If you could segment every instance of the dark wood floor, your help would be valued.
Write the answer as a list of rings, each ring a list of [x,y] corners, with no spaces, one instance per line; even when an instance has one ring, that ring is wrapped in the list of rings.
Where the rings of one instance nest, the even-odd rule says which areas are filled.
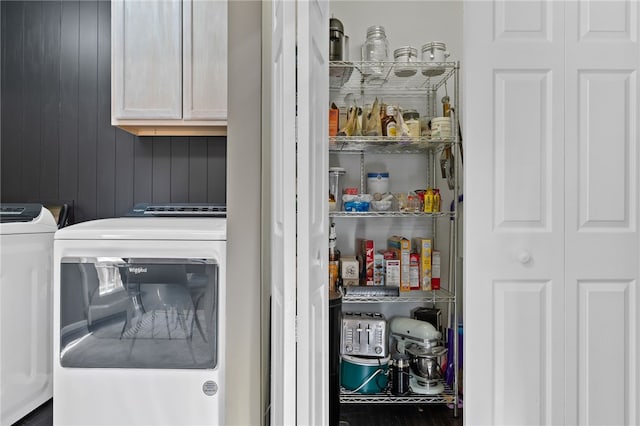
[[[378,404],[341,404],[340,413],[341,426],[459,426],[463,425],[462,409],[458,409],[458,418],[453,418],[453,410],[444,405],[439,404],[429,405],[400,405]]]
[[[51,399],[45,403],[29,414],[14,424],[14,426],[53,426],[53,400]]]
[[[341,426],[463,426],[462,410],[458,409],[458,418],[453,418],[453,411],[444,405],[425,405],[417,406],[413,405],[363,404],[342,404],[340,410]],[[53,402],[50,400],[18,422],[15,426],[53,426]]]

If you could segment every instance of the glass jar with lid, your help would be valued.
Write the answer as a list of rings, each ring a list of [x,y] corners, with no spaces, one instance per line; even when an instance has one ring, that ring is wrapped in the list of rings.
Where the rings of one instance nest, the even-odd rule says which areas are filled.
[[[362,46],[362,60],[366,62],[384,62],[389,60],[389,43],[386,37],[386,33],[383,26],[375,25],[367,28],[367,37],[365,42]],[[373,78],[379,78],[383,77],[384,68],[383,64],[368,64],[362,68],[363,75]]]
[[[394,50],[394,57],[395,67],[394,71],[396,76],[401,77],[409,77],[415,75],[417,71],[415,66],[407,65],[406,64],[418,61],[417,60],[417,49],[413,47],[409,46],[405,46]]]
[[[419,113],[414,109],[407,109],[402,114],[404,122],[407,127],[409,132],[409,136],[412,137],[417,138],[421,136],[420,117]]]

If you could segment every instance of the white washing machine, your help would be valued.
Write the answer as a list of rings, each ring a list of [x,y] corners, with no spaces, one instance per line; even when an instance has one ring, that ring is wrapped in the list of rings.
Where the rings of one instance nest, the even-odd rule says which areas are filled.
[[[52,373],[51,358],[52,336],[52,274],[53,240],[57,225],[52,214],[39,204],[1,204],[0,209],[0,424],[9,426],[52,397]]]
[[[222,206],[135,206],[131,217],[98,220],[73,225],[57,232],[54,243],[54,396],[53,401],[54,425],[224,425],[225,363],[224,354],[225,324],[226,216]]]

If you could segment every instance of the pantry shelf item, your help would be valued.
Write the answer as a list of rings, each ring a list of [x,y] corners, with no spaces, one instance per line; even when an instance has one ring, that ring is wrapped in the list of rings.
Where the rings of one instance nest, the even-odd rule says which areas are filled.
[[[368,193],[375,196],[368,211],[351,211],[335,210],[328,213],[330,220],[340,223],[340,229],[389,229],[385,252],[391,252],[389,241],[408,241],[420,248],[417,255],[410,253],[403,244],[399,255],[408,258],[408,282],[402,279],[401,260],[386,258],[388,262],[395,262],[398,270],[397,283],[385,272],[384,288],[396,289],[398,293],[376,292],[376,285],[364,286],[362,281],[355,292],[352,287],[343,287],[343,308],[349,310],[386,309],[410,313],[412,307],[438,307],[446,311],[447,327],[457,323],[457,283],[459,278],[453,272],[443,278],[440,289],[432,288],[432,267],[433,252],[448,238],[436,235],[438,220],[449,220],[455,225],[459,219],[458,211],[440,211],[433,207],[426,213],[422,205],[424,201],[412,188],[431,188],[435,205],[435,191],[441,171],[439,161],[444,152],[458,155],[461,147],[456,115],[459,110],[459,62],[445,62],[442,55],[442,62],[430,58],[429,62],[417,61],[330,62],[330,75],[349,74],[349,78],[337,85],[331,84],[332,99],[341,107],[347,97],[365,112],[378,102],[387,116],[394,116],[396,120],[396,136],[361,135],[329,137],[329,150],[333,164],[347,165],[347,174],[352,179],[359,174],[361,180],[355,194]],[[431,385],[428,395],[416,388],[402,395],[394,395],[391,386],[365,394],[345,388],[341,388],[340,403],[412,404],[450,403],[457,407],[458,395],[452,389],[458,389],[457,377],[455,383],[448,384],[443,381]],[[422,164],[419,170],[408,170],[390,156],[414,155],[407,164]],[[445,90],[450,98],[451,116],[440,119],[442,108],[440,100]],[[374,202],[387,193],[393,194],[393,203],[384,211]],[[397,188],[393,186],[424,173],[424,179],[408,188]],[[371,175],[394,176],[381,189],[377,189]],[[381,235],[355,235],[370,242],[374,253],[383,256],[373,245]],[[423,131],[420,124],[430,125],[433,118],[439,118],[437,132]],[[453,189],[445,195],[459,197],[458,173],[454,173]],[[458,347],[454,347],[448,353],[457,364]],[[401,235],[408,229],[420,229],[420,235]],[[377,66],[379,72],[373,79],[370,71],[372,66]],[[360,155],[359,168],[349,155]],[[426,68],[439,71],[426,76],[422,71]],[[457,254],[457,238],[453,238],[454,244],[450,249]],[[457,232],[457,226],[450,227],[451,234]],[[420,208],[408,201],[418,201]],[[373,225],[367,221],[381,220]]]
[[[365,403],[388,404],[432,404],[436,403],[443,404],[451,404],[457,399],[455,394],[447,384],[443,382],[444,391],[436,395],[424,395],[412,393],[406,396],[397,396],[392,393],[390,389],[380,393],[368,394],[363,394],[351,393],[345,389],[341,389],[340,402],[347,404],[361,404]]]
[[[405,61],[401,62],[389,61],[330,61],[330,89],[337,89],[341,88],[358,91],[363,88],[367,90],[379,88],[391,92],[402,90],[424,90],[437,89],[453,76],[459,67],[459,63],[455,62],[418,61],[412,62]],[[425,69],[436,70],[441,73],[437,75],[424,75],[421,71]],[[375,78],[371,78],[369,71],[373,68],[379,71]]]
[[[428,303],[434,303],[455,301],[455,294],[445,289],[438,289],[440,290],[422,291],[412,291],[408,293],[403,293],[399,296],[376,296],[354,295],[348,293],[343,296],[343,303],[409,303],[413,302]]]
[[[329,217],[356,218],[385,218],[394,217],[398,218],[421,217],[439,218],[446,217],[451,217],[455,215],[455,213],[449,212],[437,212],[427,213],[420,211],[413,212],[409,211],[404,212],[400,211],[365,211],[367,212],[359,211],[329,211]]]
[[[353,152],[401,154],[422,153],[435,150],[441,150],[452,145],[455,142],[453,137],[433,139],[427,136],[423,136],[415,138],[409,137],[398,137],[394,138],[382,137],[358,136],[349,137],[339,136],[329,138],[329,148],[330,152],[335,152],[340,151],[344,152],[351,151]]]

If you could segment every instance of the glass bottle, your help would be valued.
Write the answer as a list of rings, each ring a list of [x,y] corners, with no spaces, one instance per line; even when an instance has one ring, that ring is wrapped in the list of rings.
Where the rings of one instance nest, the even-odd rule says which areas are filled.
[[[395,107],[392,105],[388,105],[386,109],[386,114],[382,121],[382,130],[383,136],[394,137],[396,136],[396,128],[395,111]]]
[[[367,37],[365,42],[362,46],[362,60],[366,62],[383,62],[389,60],[389,43],[387,39],[384,27],[377,25],[367,27]],[[362,68],[363,75],[373,78],[379,78],[383,77],[384,68],[383,64],[371,64]]]

